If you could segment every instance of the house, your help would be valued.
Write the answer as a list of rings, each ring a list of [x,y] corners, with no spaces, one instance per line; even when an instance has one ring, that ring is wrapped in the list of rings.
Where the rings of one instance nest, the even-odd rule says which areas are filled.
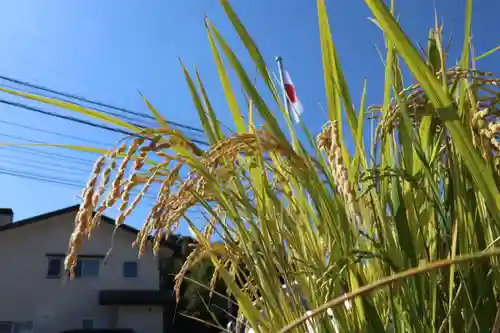
[[[76,205],[13,223],[13,210],[0,208],[0,333],[13,332],[59,333],[77,329],[129,329],[137,333],[159,333],[163,331],[163,316],[166,304],[172,301],[172,294],[164,291],[160,292],[160,262],[169,258],[173,251],[167,246],[162,246],[158,259],[153,256],[151,249],[147,250],[141,258],[137,260],[137,249],[132,248],[132,243],[135,239],[138,231],[131,227],[124,225],[120,226],[113,238],[114,220],[104,217],[100,227],[95,229],[90,239],[85,241],[78,260],[75,280],[68,280],[63,267],[64,258],[79,206]],[[104,260],[111,247],[111,254]]]

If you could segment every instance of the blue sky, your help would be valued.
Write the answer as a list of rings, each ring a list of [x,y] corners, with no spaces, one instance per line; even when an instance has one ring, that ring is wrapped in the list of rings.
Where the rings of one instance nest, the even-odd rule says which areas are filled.
[[[0,8],[0,26],[4,46],[0,56],[0,74],[141,112],[147,112],[137,92],[139,88],[167,119],[198,127],[198,120],[178,62],[178,55],[191,70],[197,65],[219,117],[229,127],[232,123],[220,85],[204,28],[203,17],[205,12],[224,35],[248,69],[253,70],[246,52],[228,22],[217,0],[151,1],[97,0],[64,1],[17,0],[1,3]],[[274,56],[282,56],[295,84],[305,110],[303,117],[305,123],[312,132],[317,132],[326,118],[317,104],[325,105],[315,0],[232,0],[233,6],[258,45],[268,64],[274,70]],[[326,0],[335,43],[355,102],[359,101],[364,79],[368,79],[368,104],[380,103],[382,99],[383,65],[376,51],[375,45],[383,49],[381,32],[368,19],[370,12],[362,0]],[[0,174],[0,206],[14,208],[16,220],[78,203],[79,189]],[[453,44],[450,61],[455,61],[462,45],[465,0],[398,0],[397,10],[404,29],[412,40],[425,45],[429,28],[433,26],[435,2],[439,15],[444,19],[447,36],[453,26]],[[82,183],[86,181],[89,164],[85,162],[74,163],[30,152],[1,148],[0,153],[0,168]],[[115,143],[121,136],[7,106],[0,104],[0,120],[103,142],[107,146]],[[500,2],[493,0],[474,1],[473,36],[478,55],[500,44],[500,36],[496,31]],[[54,143],[85,144],[81,141],[35,131],[0,122],[0,142],[23,142],[11,136]],[[479,68],[500,73],[500,52],[480,61]],[[95,155],[45,148],[41,150],[92,160]],[[140,227],[148,206],[139,209],[127,223]],[[111,210],[108,215],[114,216],[116,212]],[[54,164],[67,166],[56,168]],[[59,112],[52,108],[43,109]]]

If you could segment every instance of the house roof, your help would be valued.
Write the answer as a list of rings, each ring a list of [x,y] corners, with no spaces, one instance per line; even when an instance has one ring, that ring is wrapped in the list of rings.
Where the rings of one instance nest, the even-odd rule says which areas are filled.
[[[35,223],[43,221],[56,216],[61,215],[72,212],[75,212],[79,210],[80,205],[75,205],[46,213],[25,219],[16,222],[10,223],[6,225],[0,226],[0,232],[3,231],[18,228]],[[127,225],[122,225],[119,227],[127,231],[137,234],[138,230],[134,228]],[[102,221],[108,223],[109,223],[114,225],[115,221],[109,217],[102,215]],[[4,209],[7,210],[13,211],[10,209]]]
[[[15,222],[6,225],[0,226],[0,232],[14,229],[19,228],[36,223],[42,222],[48,219],[56,216],[78,211],[80,206],[81,205],[74,205],[68,207],[35,216]],[[125,224],[119,226],[120,229],[133,234],[137,235],[139,231],[137,229]],[[173,238],[169,237],[169,239],[162,244],[171,248],[175,245],[176,240],[179,236],[173,236]],[[115,226],[115,220],[104,215],[101,218],[102,222]]]
[[[56,216],[78,211],[80,206],[79,204],[71,206],[39,215],[1,226],[0,227],[0,232],[13,229],[40,222],[42,222],[48,219]],[[190,243],[195,241],[190,237],[170,234],[167,239],[162,242],[162,245],[170,248],[175,254],[181,255],[184,242]],[[139,230],[128,225],[123,224],[119,226],[120,229],[137,235]],[[102,222],[115,226],[115,220],[104,215],[102,217]],[[12,209],[4,209],[7,211],[12,212]]]
[[[0,208],[0,214],[8,214],[13,215],[13,210],[10,208]]]

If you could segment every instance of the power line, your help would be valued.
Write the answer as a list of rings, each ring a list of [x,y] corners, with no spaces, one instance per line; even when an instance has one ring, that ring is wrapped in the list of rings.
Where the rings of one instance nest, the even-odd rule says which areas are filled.
[[[4,174],[23,178],[42,181],[70,186],[82,188],[82,185],[74,182],[71,182],[71,180],[65,180],[55,179],[38,174],[28,173],[24,172],[24,173],[17,170],[10,169],[6,168],[0,168],[0,174]]]
[[[12,161],[5,161],[11,164],[16,164],[22,166],[47,169],[56,168],[60,168],[59,170],[52,170],[57,172],[61,172],[61,169],[83,172],[89,174],[92,168],[87,169],[83,169],[72,166],[65,165],[54,163],[45,163],[42,161],[37,164],[33,164],[33,162],[37,162],[32,158],[24,158],[21,156],[14,156],[10,155],[0,154],[0,163],[4,161],[4,159]]]
[[[53,159],[48,162],[33,159],[28,157],[0,154],[0,166],[3,161],[9,165],[12,164],[22,167],[33,168],[40,170],[56,172],[60,174],[62,169],[65,170],[65,174],[74,176],[80,178],[90,174],[92,166],[91,164],[84,164],[90,168],[86,169],[78,168],[71,165],[66,165],[54,163],[52,161]],[[32,152],[29,152],[31,157],[34,154],[43,155],[39,157],[43,157],[50,157],[51,153],[36,150],[27,148]],[[155,195],[150,194],[146,194],[145,197],[151,200],[155,201],[156,199]],[[82,188],[85,186],[86,176],[85,179],[82,183],[74,183]],[[68,182],[69,179],[54,178],[59,182]],[[37,177],[46,177],[46,175],[36,174],[30,174],[30,176]],[[19,171],[25,171],[18,168],[7,170],[10,172]],[[3,147],[6,148],[17,148],[26,149],[25,147]],[[132,190],[131,194],[134,194],[140,190]],[[72,156],[63,156],[60,157],[73,158]],[[75,162],[73,161],[63,161],[66,162]],[[48,156],[44,156],[43,154],[50,155]],[[60,156],[58,153],[54,155]],[[57,168],[61,168],[58,171]],[[64,160],[59,160],[60,162]],[[73,172],[77,171],[77,173]]]
[[[24,104],[0,99],[0,103],[6,104],[12,106],[35,112],[54,117],[75,122],[86,125],[111,131],[118,133],[127,135],[131,135],[133,133],[126,131],[106,126],[79,119],[74,117],[61,115],[53,112],[42,110],[41,109]]]
[[[60,177],[45,175],[29,172],[22,170],[17,170],[6,168],[2,168],[0,165],[0,175],[4,175],[34,181],[53,184],[54,185],[72,188],[82,189],[86,186],[84,182],[81,183],[70,179],[65,179]],[[156,202],[156,195],[147,193],[143,197],[140,202],[147,205],[151,208]],[[192,207],[191,212],[198,213],[202,213],[205,211],[201,208],[197,207]],[[135,197],[138,194],[139,190],[132,190],[130,194],[132,195],[131,202]]]
[[[48,183],[61,187],[75,188],[82,189],[83,185],[75,183],[62,181],[48,177],[40,177],[32,175],[26,173],[22,173],[7,169],[0,168],[0,175],[4,175],[28,180],[37,182]],[[153,207],[154,202],[151,198],[143,197],[140,204],[144,204],[149,207]]]
[[[0,75],[0,79],[1,79],[21,85],[27,86],[32,88],[37,89],[78,100],[88,103],[111,109],[140,117],[146,118],[152,120],[156,120],[154,117],[147,114],[142,113],[133,111],[120,107],[97,101],[76,95],[55,90],[50,88],[13,78]],[[175,126],[204,134],[204,131],[198,128],[172,121],[167,121],[167,123]]]
[[[5,124],[22,128],[43,133],[55,135],[71,139],[88,142],[101,145],[104,146],[109,146],[109,144],[103,142],[97,141],[95,141],[91,139],[80,137],[70,135],[52,131],[39,128],[21,124],[13,122],[2,120],[0,120],[0,123],[4,123]]]
[[[81,183],[77,181],[69,179],[47,175],[19,170],[12,169],[0,167],[0,174],[3,174],[20,178],[25,178],[25,179],[50,183],[67,186],[82,189],[86,186],[84,182]],[[142,200],[155,201],[154,196],[150,194],[146,194]],[[138,190],[134,190],[130,193],[133,195],[137,194]]]
[[[140,135],[138,134],[104,125],[98,124],[88,121],[69,116],[65,116],[60,114],[44,110],[24,104],[16,102],[7,101],[7,100],[0,99],[0,103],[1,103],[31,111],[58,118],[63,119],[82,124],[96,128],[98,128],[125,135],[129,136],[140,137]],[[205,145],[208,145],[208,143],[204,141],[191,138],[190,139],[192,142]]]
[[[45,142],[43,142],[38,140],[28,139],[21,137],[13,135],[6,134],[0,133],[0,136],[8,137],[11,138],[21,140],[38,144],[49,144]]]
[[[92,106],[92,110],[98,111],[98,112],[110,115],[125,120],[135,126],[140,127],[146,127],[150,125],[148,124],[139,123],[137,118],[133,118],[133,117],[120,114],[116,112],[106,111],[103,110]],[[88,106],[86,106],[80,103],[78,103],[69,99],[61,98],[62,97],[57,97],[58,100],[79,106],[84,108],[88,108]],[[50,98],[55,98],[49,94],[37,91],[33,93],[45,97]],[[12,85],[4,84],[1,86],[15,90],[19,89],[19,88]]]
[[[53,146],[54,144],[46,142],[47,141],[41,141],[37,140],[29,139],[23,137],[7,134],[0,133],[0,136],[2,136],[14,139],[21,140],[28,142],[31,142],[35,144],[47,145],[48,146]],[[82,159],[74,157],[70,157],[72,158],[82,160],[89,161],[91,160]],[[71,156],[63,155],[62,155],[58,154],[61,156],[65,156],[69,157]]]
[[[0,147],[0,149],[13,150],[21,151],[21,152],[25,151],[33,153],[39,155],[44,155],[47,157],[58,157],[60,158],[72,160],[72,162],[82,164],[93,164],[95,161],[90,160],[72,156],[55,153],[51,152],[41,151],[33,148],[27,147],[5,146],[4,147]]]
[[[61,173],[61,170],[56,170],[53,168],[60,168],[64,169],[67,175],[71,172],[78,171],[89,174],[92,168],[94,162],[90,160],[87,160],[76,157],[54,153],[42,151],[26,147],[6,146],[8,147],[0,147],[5,150],[9,149],[23,153],[30,153],[29,157],[18,156],[12,155],[0,154],[0,163],[5,162],[9,164],[15,164],[30,168],[36,168],[39,170],[52,171]],[[69,165],[58,164],[53,162],[54,158],[51,156],[55,156],[63,159],[58,159],[59,162],[80,163],[85,166],[88,166],[88,169],[84,169]],[[33,154],[43,158],[52,158],[48,162],[34,159]],[[9,136],[24,140],[27,140],[21,137]],[[83,174],[76,174],[72,174],[75,176],[84,175]],[[156,198],[152,197],[150,199],[154,200]],[[69,159],[71,160],[62,160],[64,159]]]

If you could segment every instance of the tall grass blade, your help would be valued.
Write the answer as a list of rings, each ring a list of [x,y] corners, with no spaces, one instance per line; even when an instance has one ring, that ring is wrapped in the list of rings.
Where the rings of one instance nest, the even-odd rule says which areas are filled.
[[[206,25],[206,29],[212,51],[221,82],[224,93],[236,127],[237,133],[245,133],[245,124],[244,120],[239,108],[236,98],[227,73],[220,54],[216,45],[209,27],[210,27],[210,23],[207,18],[205,22]]]
[[[8,88],[0,87],[0,91],[13,95],[37,101],[43,103],[48,104],[59,107],[64,109],[73,111],[95,118],[99,119],[106,122],[129,130],[137,133],[141,131],[141,129],[127,122],[106,114],[68,102],[47,97],[24,92],[18,91]]]
[[[214,35],[225,55],[228,59],[239,78],[242,85],[262,117],[266,124],[268,129],[275,137],[279,139],[281,143],[289,143],[282,131],[275,117],[270,111],[261,96],[257,91],[255,87],[252,83],[243,67],[229,46],[222,37],[216,28],[209,21],[208,24],[209,28]],[[244,124],[242,128],[245,128]]]
[[[474,61],[478,61],[483,59],[487,57],[500,50],[500,44],[492,49],[486,52],[475,58],[474,57]]]
[[[144,102],[155,118],[162,128],[163,127],[168,127],[168,124],[166,120],[157,110],[146,98],[139,90],[139,93]]]
[[[280,105],[280,98],[278,92],[273,84],[272,79],[269,73],[263,57],[258,49],[257,45],[255,43],[241,22],[231,6],[228,0],[219,0],[228,18],[232,24],[249,53],[251,57],[267,87],[272,94],[276,102]]]
[[[199,96],[194,83],[192,79],[184,65],[181,60],[181,64],[185,78],[187,83],[196,109],[205,133],[207,135],[208,139],[211,144],[215,143],[217,140],[213,129],[208,119],[207,114],[202,104],[200,96]]]

